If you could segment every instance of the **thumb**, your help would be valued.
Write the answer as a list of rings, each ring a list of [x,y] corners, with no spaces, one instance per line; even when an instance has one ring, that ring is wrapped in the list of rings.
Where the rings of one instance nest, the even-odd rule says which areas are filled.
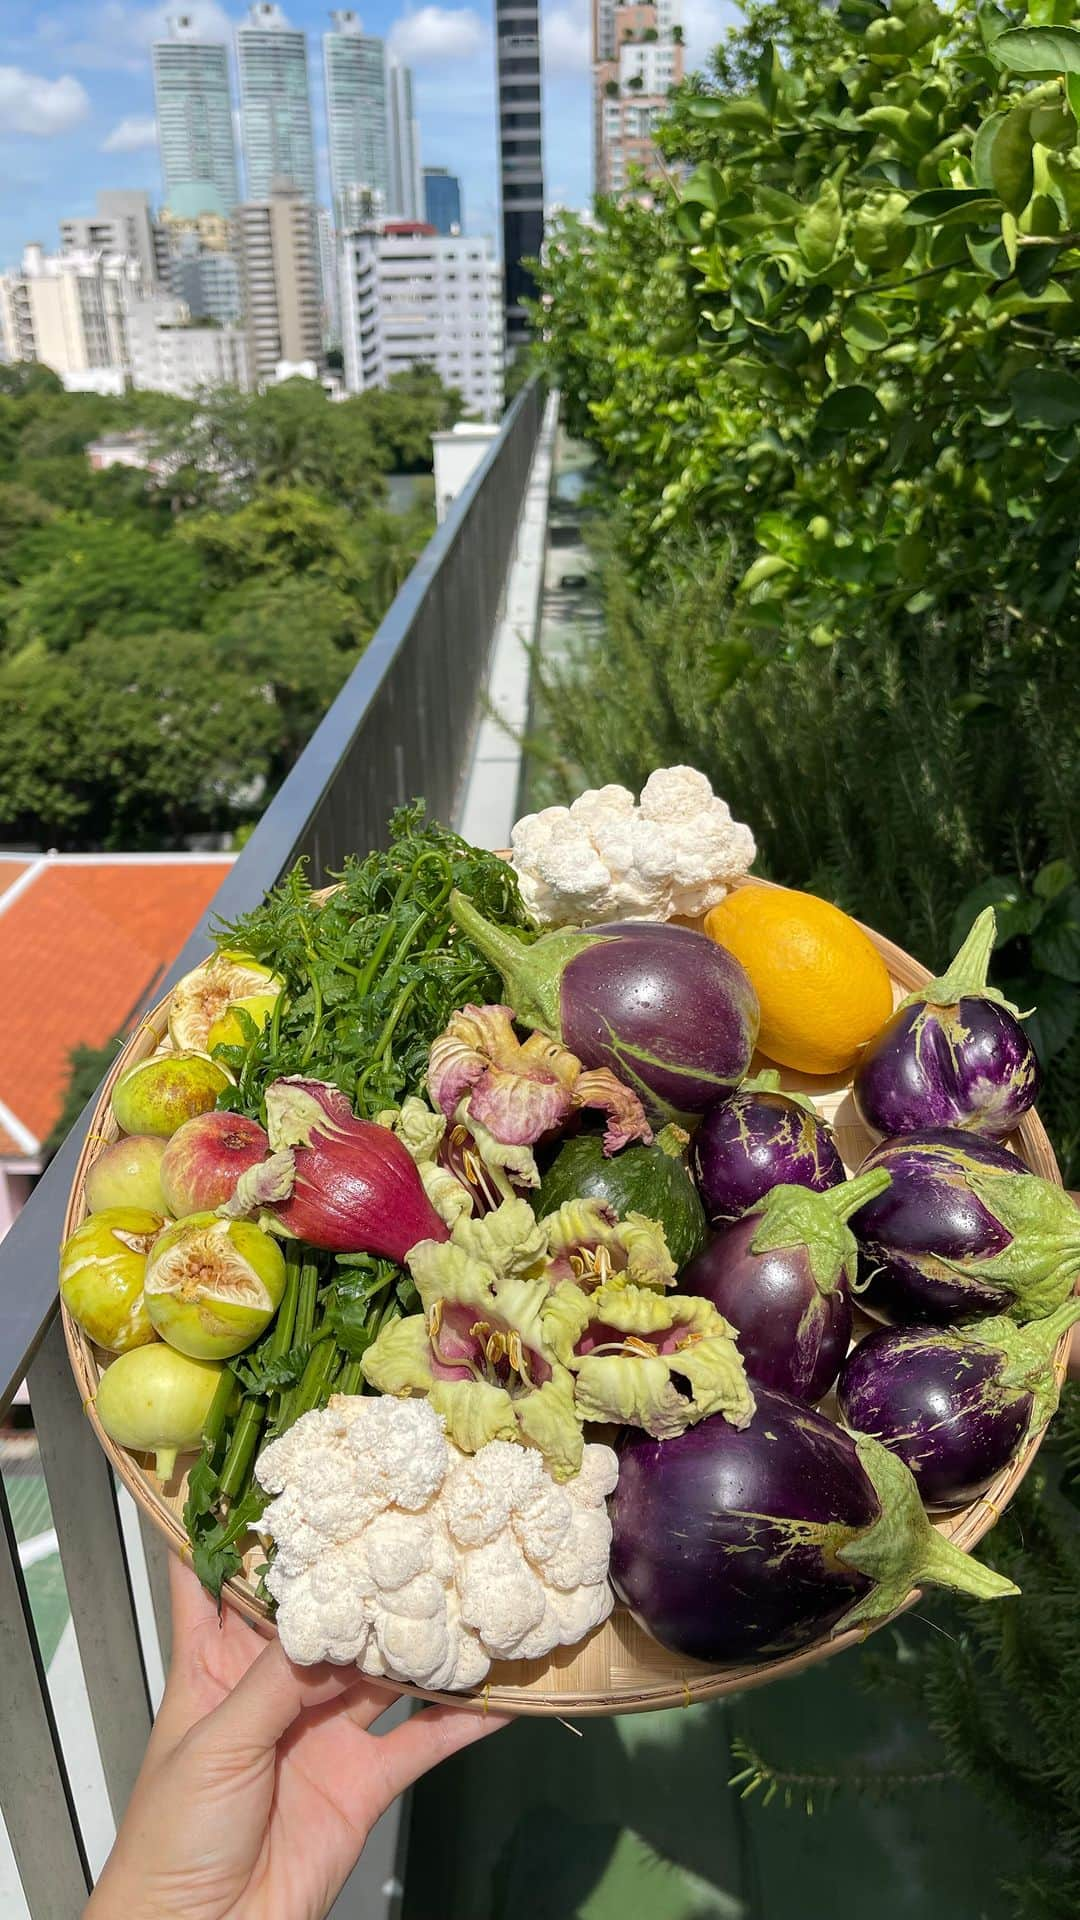
[[[267,1751],[273,1748],[301,1713],[311,1707],[321,1705],[364,1683],[363,1677],[352,1664],[339,1668],[326,1664],[306,1669],[292,1666],[276,1639],[268,1643],[231,1692],[205,1720],[200,1730],[212,1739],[219,1751],[234,1749]]]

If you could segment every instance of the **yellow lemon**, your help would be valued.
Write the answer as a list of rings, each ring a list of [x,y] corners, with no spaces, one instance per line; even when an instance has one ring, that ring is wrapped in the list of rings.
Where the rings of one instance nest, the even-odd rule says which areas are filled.
[[[811,1074],[837,1074],[853,1066],[862,1048],[889,1018],[893,1007],[892,985],[882,958],[856,922],[832,904],[802,891],[748,886],[735,890],[705,916],[705,932],[740,961],[757,991],[761,1012],[759,1050],[780,1064]]]

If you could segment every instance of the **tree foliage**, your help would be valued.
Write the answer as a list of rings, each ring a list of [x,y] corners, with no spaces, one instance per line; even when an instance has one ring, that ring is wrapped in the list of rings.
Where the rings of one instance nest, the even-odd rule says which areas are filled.
[[[1070,0],[1037,0],[1028,19],[993,6],[943,13],[927,0],[857,0],[824,18],[800,3],[749,8],[749,26],[720,57],[716,79],[682,96],[664,142],[672,161],[697,163],[686,182],[660,190],[657,205],[606,205],[599,233],[568,217],[557,225],[542,278],[549,364],[574,400],[576,424],[601,448],[631,518],[635,558],[650,559],[670,531],[722,523],[736,535],[743,567],[739,609],[749,631],[822,644],[864,619],[1006,604],[1040,629],[1073,632],[1078,529],[1070,498],[1080,454],[1080,141],[1080,32],[1064,24]]]
[[[222,392],[194,404],[158,395],[68,395],[45,369],[0,368],[0,724],[5,749],[0,766],[0,835],[32,844],[115,848],[183,845],[194,834],[231,833],[257,817],[338,691],[431,530],[427,511],[391,512],[384,474],[430,458],[430,431],[456,414],[457,402],[426,370],[383,393],[331,404],[316,384],[297,380],[256,397]],[[90,439],[134,428],[140,431],[153,466],[92,472],[85,453]]]

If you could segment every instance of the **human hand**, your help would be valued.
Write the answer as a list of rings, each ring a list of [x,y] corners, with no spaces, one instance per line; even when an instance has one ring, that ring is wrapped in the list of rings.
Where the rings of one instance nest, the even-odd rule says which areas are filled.
[[[275,1638],[266,1642],[227,1606],[221,1614],[190,1571],[171,1558],[173,1645],[168,1683],[136,1787],[84,1920],[322,1920],[348,1876],[376,1820],[405,1788],[444,1758],[508,1722],[506,1717],[431,1705],[381,1737],[369,1729],[398,1696],[358,1675],[355,1667],[293,1667]]]

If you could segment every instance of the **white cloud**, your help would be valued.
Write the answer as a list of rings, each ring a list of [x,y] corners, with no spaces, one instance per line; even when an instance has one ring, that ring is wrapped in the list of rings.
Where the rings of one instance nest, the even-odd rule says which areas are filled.
[[[102,144],[101,151],[108,153],[119,152],[132,152],[154,147],[157,142],[157,125],[154,116],[133,116],[123,118],[108,134]]]
[[[0,120],[5,132],[49,137],[66,131],[86,117],[90,107],[89,97],[80,82],[69,74],[52,80],[13,66],[0,66]]]
[[[404,62],[420,66],[437,62],[468,60],[480,54],[487,45],[487,31],[480,17],[471,7],[449,8],[436,4],[428,4],[406,15],[395,24],[390,37],[393,50]]]
[[[59,15],[40,17],[35,28],[40,39],[63,44],[65,61],[80,69],[142,71],[154,40],[167,36],[167,17],[177,10],[175,0],[162,0],[161,4],[142,7],[127,4],[125,0],[104,0],[104,4],[92,10],[80,4]],[[200,39],[229,43],[235,23],[217,0],[192,0],[183,9],[193,20]]]
[[[579,6],[556,6],[545,12],[542,22],[541,37],[544,68],[553,73],[586,73],[591,65],[590,25],[585,10]]]

